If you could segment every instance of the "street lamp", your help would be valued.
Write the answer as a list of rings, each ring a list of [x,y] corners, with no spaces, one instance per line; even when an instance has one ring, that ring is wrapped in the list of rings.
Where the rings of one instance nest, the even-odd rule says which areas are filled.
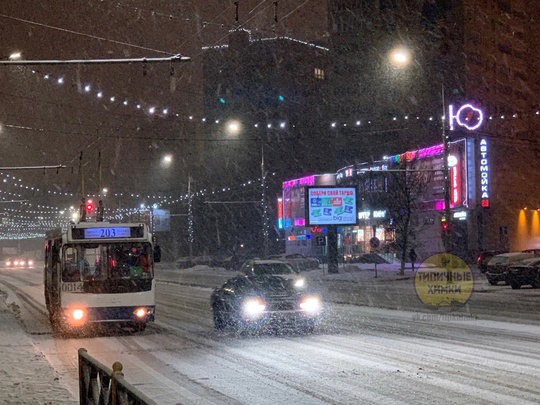
[[[169,167],[171,164],[173,160],[173,158],[171,154],[167,154],[165,155],[164,155],[161,161],[163,167]]]
[[[11,53],[8,58],[11,61],[20,60],[22,57],[22,53],[18,51]]]
[[[443,159],[443,181],[444,203],[444,219],[447,225],[446,232],[444,232],[443,237],[444,249],[447,254],[450,250],[450,232],[451,234],[450,219],[451,214],[450,207],[450,188],[449,165],[448,161],[449,157],[449,146],[448,144],[449,138],[446,131],[446,110],[444,88],[444,82],[441,81],[441,93],[442,115],[441,119],[442,125]],[[398,46],[391,49],[389,53],[389,61],[393,67],[401,70],[409,66],[412,61],[412,53],[409,48],[402,46]]]
[[[390,62],[394,67],[399,68],[405,68],[411,63],[412,59],[412,53],[408,47],[402,46],[397,46],[399,47],[392,48],[389,53],[389,58]]]

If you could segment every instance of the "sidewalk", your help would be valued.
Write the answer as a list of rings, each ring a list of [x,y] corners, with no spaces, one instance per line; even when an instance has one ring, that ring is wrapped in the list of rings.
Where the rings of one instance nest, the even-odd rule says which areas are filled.
[[[11,308],[6,305],[7,294],[0,290],[0,322],[2,326],[0,330],[0,403],[8,405],[14,404],[21,405],[73,405],[78,403],[78,398],[73,398],[69,392],[60,384],[58,375],[48,362],[44,355],[34,343],[31,336],[26,333],[16,315],[16,308]]]

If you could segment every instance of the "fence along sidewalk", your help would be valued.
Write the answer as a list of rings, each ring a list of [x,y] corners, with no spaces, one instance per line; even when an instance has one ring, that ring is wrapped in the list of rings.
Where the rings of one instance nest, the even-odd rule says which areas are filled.
[[[123,367],[120,362],[116,362],[112,365],[112,369],[104,365],[88,354],[86,349],[80,348],[78,352],[79,386],[79,404],[84,405],[104,404],[111,405],[158,405],[156,402],[149,398],[132,385],[125,380],[122,371]]]

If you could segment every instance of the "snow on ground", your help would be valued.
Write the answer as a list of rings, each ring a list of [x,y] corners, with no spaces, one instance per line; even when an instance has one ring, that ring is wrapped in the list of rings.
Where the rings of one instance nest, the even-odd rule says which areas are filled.
[[[68,405],[77,404],[78,400],[62,384],[61,377],[50,365],[44,355],[33,342],[32,337],[26,333],[16,315],[18,308],[12,308],[14,304],[6,303],[7,294],[0,290],[0,404],[41,405]],[[328,274],[324,267],[303,273],[314,279],[346,280],[351,281],[363,278],[386,280],[403,278],[399,273],[399,265],[393,264],[378,264],[376,272],[374,264],[353,264],[340,267],[338,274]],[[232,276],[236,272],[202,266],[197,266],[193,268],[177,271],[182,272],[199,272],[213,274],[220,274]],[[414,274],[408,266],[405,272],[405,277],[412,277]],[[175,268],[172,262],[169,267],[161,263],[161,267]]]
[[[70,405],[78,403],[78,399],[73,397],[62,385],[57,373],[50,365],[44,355],[33,343],[31,336],[27,335],[15,314],[6,304],[6,294],[0,290],[0,404],[9,405],[13,404],[28,405]]]

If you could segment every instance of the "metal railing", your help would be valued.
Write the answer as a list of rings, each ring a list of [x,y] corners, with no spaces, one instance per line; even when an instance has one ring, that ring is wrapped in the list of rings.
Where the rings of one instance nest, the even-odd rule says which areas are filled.
[[[78,352],[79,384],[79,402],[82,405],[157,405],[157,403],[149,398],[125,380],[122,371],[123,367],[120,362],[116,362],[112,365],[112,369],[104,365],[89,355],[86,349],[80,348]]]

